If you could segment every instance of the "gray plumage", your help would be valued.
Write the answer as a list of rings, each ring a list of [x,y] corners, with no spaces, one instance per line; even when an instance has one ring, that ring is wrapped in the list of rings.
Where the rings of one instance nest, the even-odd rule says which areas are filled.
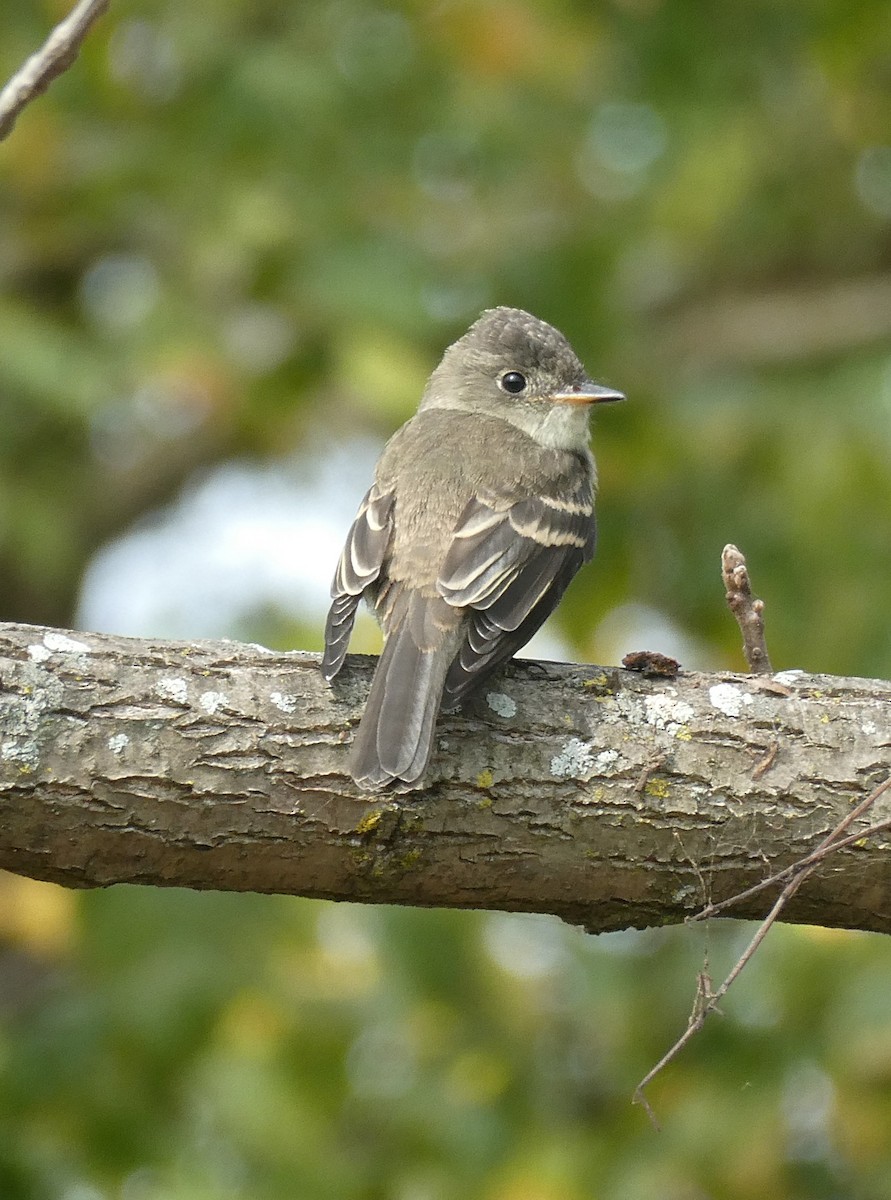
[[[321,671],[330,682],[343,664],[358,603],[363,595],[382,624],[384,645],[351,753],[350,771],[358,786],[375,790],[395,780],[417,786],[429,763],[437,713],[459,706],[502,663],[524,645],[554,609],[575,573],[595,552],[594,463],[588,447],[588,411],[591,403],[622,399],[621,394],[592,383],[562,333],[519,309],[497,308],[486,312],[446,353],[427,384],[419,411],[388,443],[346,541],[334,579]]]

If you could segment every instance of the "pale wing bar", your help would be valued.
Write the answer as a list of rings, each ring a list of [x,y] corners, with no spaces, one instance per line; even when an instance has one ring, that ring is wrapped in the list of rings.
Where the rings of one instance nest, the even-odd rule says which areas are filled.
[[[452,605],[471,609],[467,634],[447,676],[443,698],[443,708],[455,707],[502,662],[524,645],[554,609],[577,569],[593,555],[595,542],[593,497],[586,483],[569,501],[549,496],[530,498],[502,510],[495,497],[471,500],[458,527],[438,582],[439,593]]]

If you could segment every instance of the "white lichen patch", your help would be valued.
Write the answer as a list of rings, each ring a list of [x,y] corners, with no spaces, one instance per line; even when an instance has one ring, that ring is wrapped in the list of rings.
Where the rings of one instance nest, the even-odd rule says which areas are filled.
[[[551,758],[550,771],[553,776],[560,778],[571,778],[584,779],[591,775],[595,768],[595,761],[591,746],[577,738],[571,738],[564,746],[560,754]]]
[[[46,646],[42,644],[33,644],[28,647],[28,654],[32,661],[37,663],[44,662],[51,657],[51,650]]]
[[[675,890],[671,898],[673,903],[680,905],[685,905],[691,902],[696,902],[701,899],[701,892],[699,887],[695,885],[685,885]]]
[[[212,715],[217,712],[219,708],[226,704],[227,698],[223,692],[209,690],[202,693],[199,698],[199,705],[208,715]]]
[[[619,752],[613,749],[609,749],[600,752],[596,757],[596,766],[602,772],[615,765],[618,761],[620,757]]]
[[[179,703],[186,703],[188,694],[187,683],[183,677],[163,677],[157,683],[155,689],[158,694],[164,698],[173,700]]]
[[[517,704],[513,699],[505,694],[497,692],[489,692],[486,696],[486,700],[489,707],[499,716],[506,719],[514,717],[517,711]]]
[[[91,647],[82,642],[57,631],[48,631],[43,638],[43,644],[49,651],[85,654],[91,653]]]
[[[878,732],[878,728],[873,721],[869,720],[864,722],[861,726],[862,733],[868,736],[871,736]]]
[[[798,682],[806,673],[800,669],[789,669],[775,673],[772,677],[773,680],[783,685],[789,685]]]
[[[116,755],[122,754],[131,741],[126,733],[120,732],[109,737],[107,744],[110,751]]]
[[[676,693],[670,691],[653,694],[644,698],[647,723],[659,729],[663,729],[669,732],[675,732],[682,726],[688,723],[695,715],[693,708],[684,701],[678,699]]]
[[[3,718],[3,741],[0,745],[0,759],[18,763],[22,772],[37,769],[40,765],[43,747],[51,745],[51,739],[57,736],[55,729],[48,729],[44,724],[44,716],[47,711],[56,711],[64,707],[64,688],[52,672],[43,672],[34,667],[25,667],[25,673],[30,675],[30,681],[16,698],[14,703],[6,708]]]
[[[248,643],[245,643],[246,647],[253,650],[266,655],[272,656],[276,654],[276,652],[268,647],[256,642],[252,642]],[[224,638],[223,641],[230,642],[234,642],[234,639]]]
[[[735,685],[724,683],[710,686],[709,695],[711,704],[725,715],[731,717],[736,717],[740,716],[744,706],[753,704],[751,695]]]
[[[12,709],[5,714],[3,733],[7,736],[0,746],[0,759],[20,763],[23,767],[34,768],[38,766],[40,759],[39,738],[44,711],[60,702],[62,690],[58,682],[50,678],[45,685],[27,689]]]
[[[28,767],[37,767],[39,760],[39,754],[36,744],[30,740],[21,741],[9,739],[0,744],[0,759],[18,763]]]
[[[295,696],[275,691],[270,694],[270,699],[274,706],[284,713],[292,714],[296,708],[296,700]]]

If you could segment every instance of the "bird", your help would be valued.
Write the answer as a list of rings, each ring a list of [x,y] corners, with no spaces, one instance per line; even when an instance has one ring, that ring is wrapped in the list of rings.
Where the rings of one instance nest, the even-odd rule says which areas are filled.
[[[524,310],[502,306],[486,310],[445,353],[426,384],[417,413],[392,436],[379,459],[372,484],[347,535],[332,584],[321,671],[330,684],[342,668],[359,602],[363,597],[383,628],[383,646],[350,753],[349,772],[359,789],[376,792],[393,783],[400,791],[424,787],[438,713],[460,708],[496,670],[531,638],[558,604],[572,578],[594,554],[596,468],[589,444],[589,412],[595,404],[624,400],[623,393],[592,381],[564,334]]]

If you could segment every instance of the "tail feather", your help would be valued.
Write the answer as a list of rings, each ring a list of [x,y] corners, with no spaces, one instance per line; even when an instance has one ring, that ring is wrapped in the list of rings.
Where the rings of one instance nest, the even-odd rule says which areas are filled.
[[[453,611],[438,598],[428,599],[415,594],[401,598],[400,610],[391,614],[390,630],[380,657],[361,721],[355,736],[351,752],[350,773],[358,785],[368,790],[378,789],[395,780],[414,785],[425,772],[432,752],[433,738],[445,677],[457,648],[458,632]],[[449,619],[448,623],[435,621],[438,614]],[[441,609],[441,613],[430,613],[430,607]]]

